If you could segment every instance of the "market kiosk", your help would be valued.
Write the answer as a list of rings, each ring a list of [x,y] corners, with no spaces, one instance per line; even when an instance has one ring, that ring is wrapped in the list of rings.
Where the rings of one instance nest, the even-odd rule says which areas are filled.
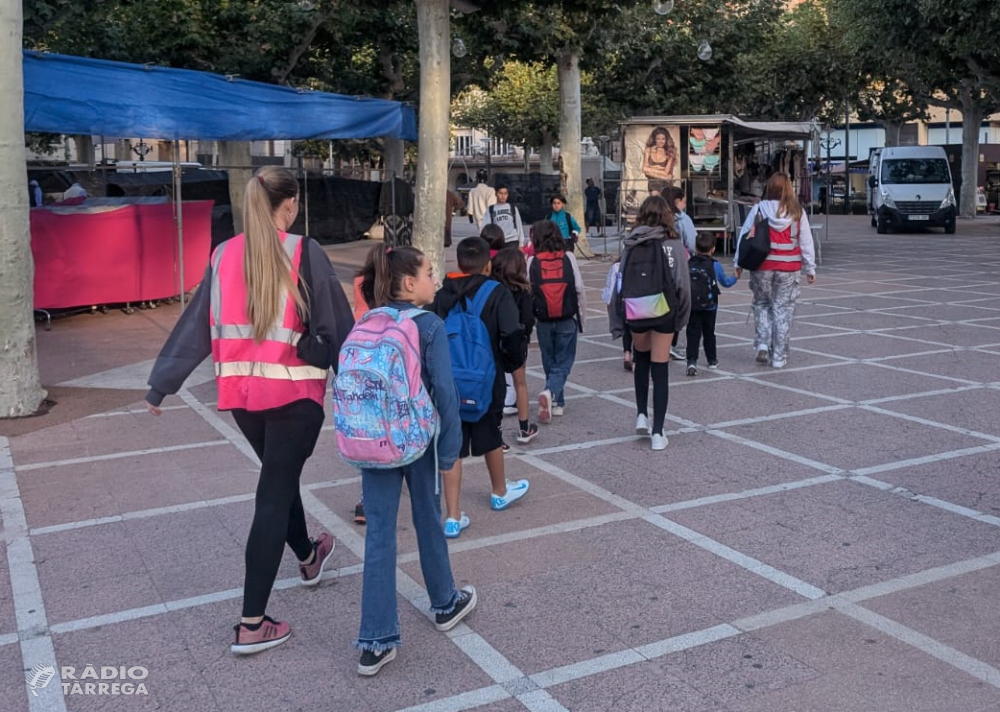
[[[687,197],[688,211],[698,230],[718,233],[722,251],[728,253],[736,233],[751,207],[760,199],[767,178],[776,171],[788,172],[804,207],[812,205],[812,193],[809,160],[818,156],[819,125],[814,122],[749,122],[732,115],[646,116],[634,117],[622,123],[622,171],[619,216],[621,230],[631,229],[643,199],[672,185],[682,187]]]

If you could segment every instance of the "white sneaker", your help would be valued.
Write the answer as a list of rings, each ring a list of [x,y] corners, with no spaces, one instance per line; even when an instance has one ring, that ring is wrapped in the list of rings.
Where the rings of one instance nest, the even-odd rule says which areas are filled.
[[[651,450],[658,451],[666,449],[668,442],[668,438],[661,434],[653,434],[651,441]]]
[[[683,360],[686,358],[685,355],[680,352],[678,348],[672,347],[669,352],[670,360]]]
[[[770,365],[775,369],[779,369],[784,368],[786,364],[786,360],[779,360],[775,359],[777,360],[772,360]]]
[[[636,428],[636,434],[639,435],[648,437],[650,434],[650,424],[647,416],[643,414],[637,415],[635,430]]]
[[[518,410],[516,405],[512,406],[504,406],[503,411],[503,416],[513,415],[517,414]]]
[[[546,389],[541,392],[538,397],[538,422],[541,423],[546,424],[551,422],[552,412],[552,393]]]
[[[553,405],[551,408],[551,412],[552,416],[560,417],[564,415],[565,410],[565,406]]]

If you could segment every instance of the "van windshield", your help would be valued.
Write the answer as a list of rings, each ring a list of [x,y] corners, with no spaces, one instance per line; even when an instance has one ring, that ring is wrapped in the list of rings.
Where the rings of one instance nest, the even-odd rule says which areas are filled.
[[[883,160],[881,168],[881,183],[886,184],[950,184],[950,176],[947,161],[941,158],[932,158],[914,159],[899,159]]]

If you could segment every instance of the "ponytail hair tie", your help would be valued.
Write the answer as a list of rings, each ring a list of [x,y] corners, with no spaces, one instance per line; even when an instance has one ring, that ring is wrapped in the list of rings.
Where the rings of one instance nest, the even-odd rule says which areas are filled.
[[[386,255],[391,254],[393,250],[392,246],[386,246],[385,249],[385,253]]]
[[[258,175],[256,177],[261,186],[266,188],[266,186],[265,182],[262,177],[263,176]]]

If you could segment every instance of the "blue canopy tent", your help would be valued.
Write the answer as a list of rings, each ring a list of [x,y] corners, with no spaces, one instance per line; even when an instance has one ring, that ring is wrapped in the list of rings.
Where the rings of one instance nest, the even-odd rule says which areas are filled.
[[[177,141],[182,139],[243,141],[260,140],[350,139],[386,136],[413,141],[417,140],[416,120],[413,108],[399,102],[302,90],[203,72],[37,52],[23,51],[25,131],[83,135],[150,138]],[[183,228],[180,208],[181,178],[179,151],[175,150],[174,180],[178,242],[182,251]],[[183,253],[180,260],[181,299],[183,304]]]
[[[417,141],[415,111],[400,102],[301,90],[196,71],[24,51],[25,131],[181,140],[213,140],[352,139],[385,136]]]

